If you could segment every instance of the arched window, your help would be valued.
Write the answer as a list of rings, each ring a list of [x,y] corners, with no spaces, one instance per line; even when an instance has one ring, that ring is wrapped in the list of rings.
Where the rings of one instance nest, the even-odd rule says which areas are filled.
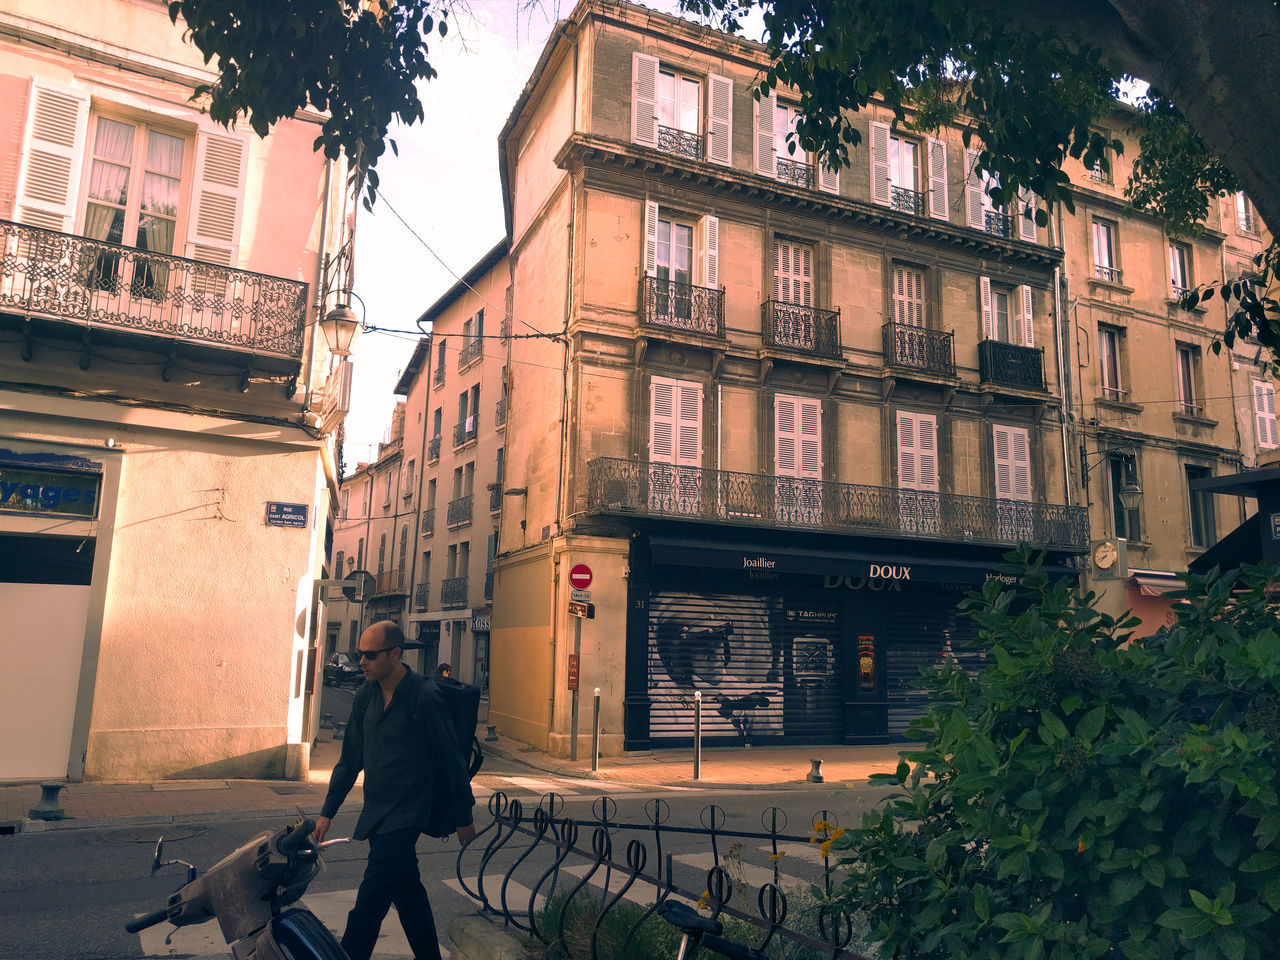
[[[358,540],[358,548],[356,564],[357,564],[357,568],[363,570],[365,567],[364,556],[365,542],[363,537]]]
[[[345,551],[339,550],[336,554],[334,565],[335,577],[340,577],[344,575],[344,559]]]
[[[380,543],[378,559],[378,566],[377,570],[378,574],[382,574],[385,569],[385,561],[387,537],[384,532],[380,538]]]
[[[398,577],[398,588],[403,589],[406,582],[406,561],[408,553],[408,525],[403,525],[401,532],[399,550]]]

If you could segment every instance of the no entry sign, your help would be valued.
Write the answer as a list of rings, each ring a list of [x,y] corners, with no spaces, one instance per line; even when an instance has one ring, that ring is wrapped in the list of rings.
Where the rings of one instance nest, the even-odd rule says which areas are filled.
[[[592,582],[593,576],[591,569],[586,564],[578,563],[573,566],[569,573],[569,580],[570,584],[574,589],[583,590],[588,588]]]

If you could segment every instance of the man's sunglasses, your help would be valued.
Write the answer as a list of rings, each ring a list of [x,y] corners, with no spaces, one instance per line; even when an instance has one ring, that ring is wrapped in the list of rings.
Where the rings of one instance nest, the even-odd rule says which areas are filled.
[[[395,646],[371,650],[357,650],[360,660],[368,659],[371,660],[376,660],[380,654],[392,649],[396,649]]]

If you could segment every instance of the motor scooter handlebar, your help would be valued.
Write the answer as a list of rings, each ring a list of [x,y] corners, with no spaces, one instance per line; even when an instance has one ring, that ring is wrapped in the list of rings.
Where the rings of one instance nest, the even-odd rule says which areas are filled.
[[[288,833],[277,842],[277,847],[282,855],[291,856],[300,850],[311,836],[316,826],[314,819],[305,818],[291,828]]]
[[[125,930],[130,933],[136,933],[165,921],[168,917],[167,909],[162,908],[150,913],[137,916],[125,924]]]

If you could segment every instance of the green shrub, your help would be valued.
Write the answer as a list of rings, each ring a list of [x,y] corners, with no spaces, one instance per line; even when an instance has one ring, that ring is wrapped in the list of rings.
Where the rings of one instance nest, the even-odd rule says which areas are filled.
[[[1118,622],[1096,610],[1094,595],[1078,598],[1067,581],[1051,583],[1036,564],[1020,571],[1024,585],[1015,593],[994,580],[967,604],[988,654],[985,670],[974,678],[946,665],[926,680],[933,705],[912,733],[925,741],[887,778],[903,787],[839,842],[845,874],[838,896],[866,911],[885,956],[970,960],[1073,960],[1087,958],[1259,960],[1280,955],[1280,807],[1277,803],[1277,736],[1280,732],[1280,620],[1265,591],[1275,572],[1251,567],[1232,578],[1189,577],[1174,624],[1142,640],[1134,618]]]

